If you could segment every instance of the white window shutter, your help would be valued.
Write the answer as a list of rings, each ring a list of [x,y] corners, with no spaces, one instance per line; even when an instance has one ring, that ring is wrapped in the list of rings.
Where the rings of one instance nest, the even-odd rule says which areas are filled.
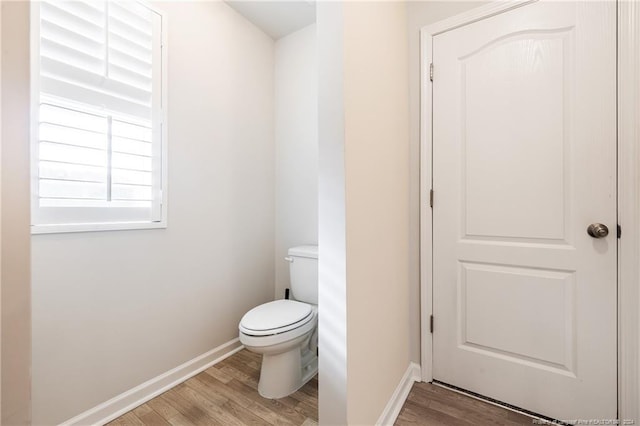
[[[39,98],[34,109],[38,123],[34,145],[34,198],[33,225],[61,225],[95,223],[144,222],[160,221],[162,215],[162,56],[161,16],[139,2],[42,1],[37,14],[39,49]]]

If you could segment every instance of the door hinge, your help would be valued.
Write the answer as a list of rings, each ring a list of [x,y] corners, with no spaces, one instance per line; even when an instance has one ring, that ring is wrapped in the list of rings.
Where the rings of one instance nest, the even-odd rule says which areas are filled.
[[[621,227],[618,223],[617,225],[617,237],[618,239],[621,238],[621,234],[622,232]]]
[[[433,333],[434,329],[434,318],[432,314],[430,317],[430,333]]]
[[[434,67],[433,63],[430,63],[429,74],[430,81],[433,82],[434,72]]]
[[[430,202],[430,207],[433,208],[434,196],[434,192],[431,188],[430,192],[430,196],[429,200],[430,198],[429,204]]]

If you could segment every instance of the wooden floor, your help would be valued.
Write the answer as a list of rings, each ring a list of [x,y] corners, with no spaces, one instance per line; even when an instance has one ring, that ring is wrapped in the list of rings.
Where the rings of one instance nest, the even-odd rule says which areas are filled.
[[[476,425],[532,425],[532,418],[467,396],[432,384],[420,382],[414,384],[410,393],[401,411],[395,424],[397,426],[420,425],[459,425],[463,426]]]
[[[318,378],[313,379],[300,390],[290,396],[276,400],[270,400],[260,397],[257,390],[261,357],[246,350],[243,350],[109,423],[112,426],[164,426],[169,425],[192,426],[222,425],[227,426],[264,425],[317,425],[318,415]],[[396,426],[424,425],[532,425],[531,418],[501,408],[428,383],[415,383],[396,421]]]
[[[258,425],[301,425],[308,426],[317,425],[318,412],[317,405],[317,378],[313,379],[297,392],[287,397],[275,400],[263,399],[258,393],[257,388],[261,357],[246,350],[242,350],[210,368],[109,423],[113,426],[127,425],[152,426],[172,425],[189,426],[212,426],[216,425],[231,426]]]

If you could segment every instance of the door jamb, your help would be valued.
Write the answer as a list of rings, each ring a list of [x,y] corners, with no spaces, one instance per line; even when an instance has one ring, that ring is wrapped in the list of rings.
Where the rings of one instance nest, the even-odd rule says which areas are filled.
[[[640,151],[638,145],[640,137],[640,82],[638,78],[640,74],[640,33],[637,27],[640,22],[640,4],[634,1],[618,1],[618,82],[617,86],[618,112],[618,223],[622,228],[622,234],[618,242],[618,407],[620,419],[633,419],[638,421],[640,416],[639,321],[640,298],[638,288],[640,281]]]
[[[636,30],[640,22],[640,2],[620,1],[618,7],[618,222],[622,227],[623,235],[618,241],[618,411],[620,419],[638,419],[640,404],[640,326],[640,293],[637,287],[640,282],[640,171],[640,81],[640,33]],[[433,55],[432,48],[433,36],[534,2],[539,0],[512,0],[493,2],[422,28],[420,34],[421,57],[420,144],[420,267],[421,364],[422,380],[426,382],[432,381],[432,357],[433,343],[432,334],[428,332],[433,308],[432,262],[433,258],[432,210],[429,204],[432,185],[432,89],[430,78],[430,66]],[[434,71],[437,75],[437,65]]]

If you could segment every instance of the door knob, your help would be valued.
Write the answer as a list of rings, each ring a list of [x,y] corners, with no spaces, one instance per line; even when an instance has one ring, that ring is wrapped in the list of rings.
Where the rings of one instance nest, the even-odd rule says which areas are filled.
[[[587,230],[587,231],[590,236],[597,239],[606,237],[609,233],[609,230],[607,226],[603,224],[599,223],[595,223],[590,225],[589,226]]]

